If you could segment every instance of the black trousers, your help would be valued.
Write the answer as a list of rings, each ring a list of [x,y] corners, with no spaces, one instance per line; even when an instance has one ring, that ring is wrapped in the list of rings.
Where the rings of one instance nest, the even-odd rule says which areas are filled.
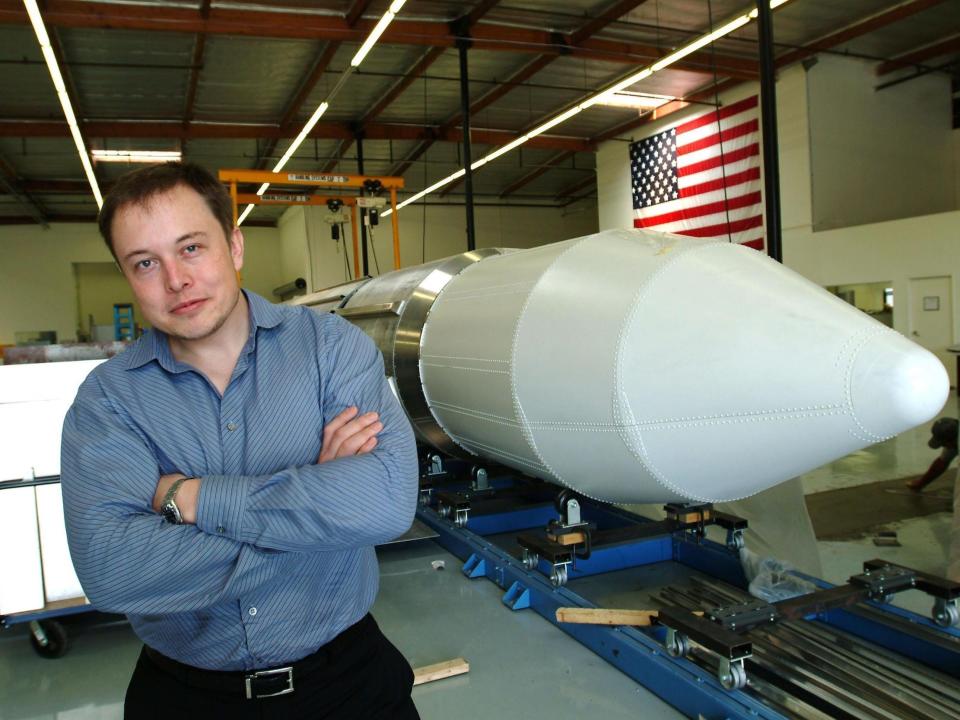
[[[233,720],[295,720],[299,718],[318,720],[420,720],[410,695],[413,681],[413,673],[408,662],[369,617],[369,629],[304,677],[294,679],[294,692],[280,696],[247,700],[238,685],[236,691],[211,690],[190,680],[190,673],[182,674],[159,666],[144,650],[140,656],[127,690],[124,709],[125,720],[157,720],[169,718],[207,720],[226,718]]]

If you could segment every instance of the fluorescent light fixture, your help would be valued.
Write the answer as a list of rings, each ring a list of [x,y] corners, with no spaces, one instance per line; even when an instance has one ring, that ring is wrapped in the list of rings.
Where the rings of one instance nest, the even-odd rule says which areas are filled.
[[[655,104],[627,106],[653,109],[675,99],[671,97],[636,93],[623,93],[625,89],[641,81],[722,37],[742,27],[758,16],[756,8],[729,21],[719,28],[702,36],[649,66],[594,94],[577,105],[550,119],[534,129],[472,163],[471,170],[476,169],[507,153],[531,139],[564,122],[582,111],[596,104],[611,105],[623,105],[622,96],[633,96],[655,99]],[[466,170],[462,169],[398,204],[396,208],[400,209],[464,175]],[[770,0],[771,10],[783,5],[790,0]],[[387,215],[392,211],[388,209],[381,213],[381,217]]]
[[[322,101],[305,125],[274,168],[272,172],[279,172],[286,164],[306,138],[319,120],[329,107],[328,101]],[[266,187],[260,188],[265,191]],[[262,195],[262,192],[257,193]]]
[[[642,110],[649,110],[657,108],[675,99],[671,96],[666,96],[646,93],[625,91],[621,91],[616,93],[605,93],[596,103],[608,106],[634,108]]]
[[[645,79],[653,74],[653,71],[648,67],[618,82],[614,85],[588,98],[579,104],[580,109],[586,109],[597,103],[601,103],[605,97],[619,92]]]
[[[248,204],[244,210],[239,217],[237,223],[238,228],[250,213],[251,213],[254,208],[254,204]]]
[[[94,150],[90,153],[95,162],[146,163],[154,163],[177,162],[182,159],[182,153],[178,151],[155,151],[133,150]]]
[[[749,23],[751,19],[751,14],[745,14],[731,21],[714,31],[699,38],[650,66],[651,71],[656,72],[674,63],[726,35]]]
[[[557,125],[562,123],[581,112],[582,108],[578,105],[573,107],[538,126],[526,134],[525,140],[539,135],[543,133]]]
[[[327,110],[331,101],[344,85],[348,77],[355,68],[359,66],[403,6],[406,0],[393,0],[388,9],[380,19],[352,59],[346,72],[342,73],[338,81],[327,97],[317,108],[304,127],[275,166],[272,172],[280,172],[301,145],[320,118]],[[254,206],[249,204],[238,220],[238,225],[245,219]],[[269,186],[267,182],[258,189],[257,194],[262,196]]]
[[[405,2],[405,0],[394,0],[387,11],[380,19],[375,26],[373,30],[363,43],[360,48],[351,60],[351,66],[358,67],[394,18]]]
[[[85,144],[81,135],[76,117],[74,112],[47,32],[36,0],[24,0],[24,4],[35,33],[60,102],[85,173],[98,206],[102,208],[103,200]]]
[[[523,144],[528,140],[528,136],[524,135],[497,149],[489,153],[478,161],[484,164],[493,160]]]

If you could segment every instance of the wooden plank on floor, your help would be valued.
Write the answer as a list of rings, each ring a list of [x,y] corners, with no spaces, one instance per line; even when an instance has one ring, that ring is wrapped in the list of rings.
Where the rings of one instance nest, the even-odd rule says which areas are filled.
[[[462,674],[469,672],[469,663],[463,658],[455,658],[449,660],[414,669],[414,686]]]
[[[577,624],[613,625],[622,625],[638,627],[649,627],[658,614],[657,610],[638,610],[570,607],[561,607],[556,610],[556,618],[558,622]],[[694,613],[702,616],[702,611]]]

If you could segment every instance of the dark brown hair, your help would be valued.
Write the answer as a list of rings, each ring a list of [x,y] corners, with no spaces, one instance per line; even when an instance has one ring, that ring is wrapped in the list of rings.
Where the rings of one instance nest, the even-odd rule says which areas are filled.
[[[196,191],[204,200],[208,207],[223,229],[228,242],[234,226],[232,200],[225,186],[207,170],[196,164],[175,162],[151,166],[128,173],[119,179],[106,196],[98,217],[99,230],[112,254],[116,257],[113,246],[112,223],[118,210],[132,204],[144,204],[157,195],[171,190],[178,185],[184,185]]]

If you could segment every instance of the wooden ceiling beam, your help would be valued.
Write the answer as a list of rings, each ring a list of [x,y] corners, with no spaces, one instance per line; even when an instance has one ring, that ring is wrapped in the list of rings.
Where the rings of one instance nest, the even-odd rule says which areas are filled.
[[[956,34],[947,38],[902,54],[883,63],[877,68],[877,75],[882,76],[897,70],[922,65],[927,61],[944,55],[960,53],[960,34]]]
[[[713,84],[688,96],[668,103],[641,117],[612,127],[590,138],[590,142],[598,144],[630,132],[642,126],[671,114],[687,107],[693,102],[709,102],[714,100],[719,94],[739,85],[740,81],[733,79],[726,79],[714,85]]]
[[[906,18],[941,4],[945,0],[908,0],[841,29],[818,40],[779,56],[775,60],[777,67],[783,67],[810,57],[821,51],[829,50],[843,43],[869,33],[886,27]]]
[[[557,195],[555,199],[558,201],[568,198],[580,191],[596,184],[597,179],[596,174],[592,174],[582,180],[568,187],[559,193]]]
[[[391,104],[445,52],[447,48],[431,48],[419,59],[415,65],[388,90],[376,105],[367,112],[361,120],[359,124],[361,128],[378,116]],[[337,165],[352,145],[354,140],[343,140],[338,149],[336,158],[328,162],[322,172],[331,172]]]
[[[499,194],[500,199],[506,198],[535,180],[544,174],[550,169],[564,162],[574,156],[574,153],[566,151],[560,153],[548,160],[543,164],[512,183]]]
[[[30,195],[30,191],[25,188],[23,182],[15,170],[4,158],[0,156],[0,191],[5,190],[23,209],[27,211],[35,223],[47,227],[49,223],[48,213],[42,205]],[[83,183],[85,193],[90,191],[89,184]]]
[[[185,127],[181,122],[94,121],[84,124],[90,138],[177,138],[182,140],[211,139],[282,139],[294,137],[298,129],[266,125],[230,125],[194,122]],[[447,142],[458,142],[463,138],[460,128],[443,129],[427,126],[381,123],[369,123],[365,129],[365,138],[373,140],[437,140]],[[0,120],[0,137],[32,137],[69,138],[69,129],[65,122],[30,120]],[[533,147],[589,151],[596,148],[588,140],[573,137],[541,135],[530,140],[527,145]],[[308,137],[318,139],[352,139],[355,132],[349,123],[319,122]],[[479,128],[470,132],[475,143],[500,146],[519,137],[515,131]]]
[[[469,112],[471,117],[488,107],[527,81],[554,61],[557,56],[550,54],[542,54],[527,62],[507,79],[501,82],[470,104]],[[604,27],[645,2],[647,0],[617,0],[613,5],[578,29],[567,38],[571,45],[582,43]],[[457,112],[440,127],[446,129],[457,126],[462,121],[462,113]],[[461,184],[465,178],[461,178],[452,182],[440,191],[440,196],[445,197]],[[403,165],[404,169],[409,165]]]
[[[146,14],[141,6],[71,0],[47,0],[44,9],[44,18],[49,27],[119,29],[190,33],[220,34],[251,37],[266,37],[359,42],[372,30],[376,20],[359,19],[352,27],[346,17],[312,15],[293,12],[271,12],[213,7],[205,19],[198,9],[175,7],[154,7]],[[472,47],[485,50],[573,56],[619,64],[642,65],[660,58],[664,53],[655,46],[590,37],[577,43],[570,42],[570,37],[544,30],[478,22],[470,31]],[[401,15],[387,28],[381,39],[382,43],[454,48],[458,38],[448,23],[439,21],[405,20]],[[723,74],[739,73],[757,77],[757,62],[750,58],[720,54],[715,60]],[[0,24],[28,24],[28,19],[21,3],[14,0],[0,0]],[[675,68],[704,72],[712,71],[715,57],[706,50],[691,55]]]
[[[184,122],[189,123],[193,118],[195,101],[199,78],[199,74],[203,64],[205,49],[206,33],[198,33],[195,40],[192,63],[188,80],[188,87],[184,110]],[[200,11],[201,17],[208,17],[212,0],[203,0]]]
[[[86,214],[75,213],[73,214],[53,214],[47,216],[47,220],[51,223],[96,223],[97,217],[96,213]],[[6,216],[0,215],[0,226],[12,226],[38,224],[34,218],[27,216]],[[277,227],[277,221],[271,220],[249,218],[244,224],[244,227],[266,227],[273,228]]]

